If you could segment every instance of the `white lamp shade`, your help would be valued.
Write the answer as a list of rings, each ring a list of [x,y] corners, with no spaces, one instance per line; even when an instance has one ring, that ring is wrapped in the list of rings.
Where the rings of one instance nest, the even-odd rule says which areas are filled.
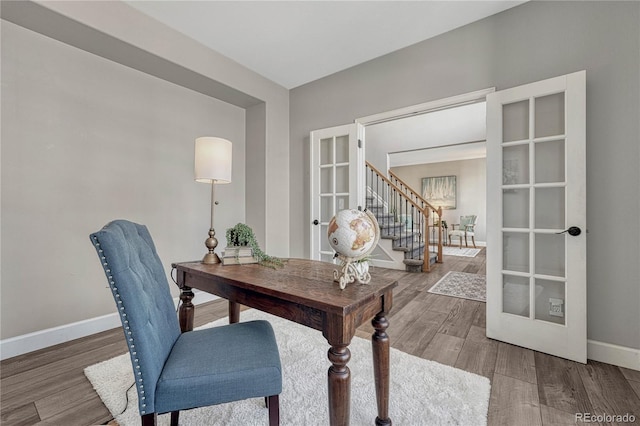
[[[200,137],[195,140],[195,165],[194,169],[195,175],[195,180],[198,182],[209,183],[214,182],[218,184],[227,183],[231,183],[232,167],[232,143],[226,139],[215,137]]]

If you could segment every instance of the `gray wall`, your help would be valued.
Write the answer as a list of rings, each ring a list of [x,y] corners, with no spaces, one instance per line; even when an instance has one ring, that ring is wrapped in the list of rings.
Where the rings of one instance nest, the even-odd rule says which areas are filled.
[[[486,158],[468,160],[450,161],[438,163],[393,167],[392,171],[409,186],[420,192],[422,191],[422,178],[426,177],[449,176],[456,176],[457,194],[456,209],[443,210],[443,219],[449,224],[455,224],[460,223],[460,215],[474,215],[478,216],[475,231],[475,241],[482,244],[486,244]],[[453,244],[458,243],[457,238]]]
[[[222,242],[225,228],[243,220],[254,227],[263,246],[270,254],[286,257],[289,253],[288,215],[289,211],[289,91],[131,8],[123,2],[2,2],[2,134],[1,183],[2,187],[0,276],[2,339],[96,317],[115,311],[99,264],[87,236],[113,218],[123,217],[148,224],[167,268],[172,261],[198,259],[204,254],[204,240],[209,224],[210,186],[193,182],[193,138],[203,135],[223,136],[234,142],[233,183],[219,186],[220,207],[216,209],[216,229]],[[254,196],[253,188],[262,189],[262,196]]]
[[[348,123],[359,117],[494,86],[498,90],[582,70],[587,71],[587,214],[589,234],[588,249],[588,339],[640,349],[640,263],[637,258],[640,251],[640,196],[639,192],[640,134],[640,2],[529,2],[520,6],[445,34],[292,90],[290,100],[291,224],[291,254],[299,256],[308,255],[309,213],[308,209],[309,163],[308,135],[311,130]],[[297,214],[303,205],[304,215]],[[615,235],[622,225],[624,232]]]
[[[217,194],[222,203],[216,211],[216,227],[220,237],[227,227],[245,219],[245,110],[99,57],[5,21],[2,26],[2,299],[2,339],[113,312],[114,306],[99,262],[87,236],[113,219],[123,218],[147,224],[154,238],[167,271],[172,261],[198,259],[206,252],[204,243],[209,225],[210,186],[193,182],[194,139],[203,135],[222,136],[232,141],[234,158],[232,184],[218,186]]]

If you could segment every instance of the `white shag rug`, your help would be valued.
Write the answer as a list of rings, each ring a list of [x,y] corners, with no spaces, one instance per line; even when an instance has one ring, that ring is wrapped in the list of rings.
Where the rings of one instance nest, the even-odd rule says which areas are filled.
[[[490,383],[487,378],[407,354],[391,348],[390,418],[396,425],[486,425],[490,391]],[[328,425],[327,371],[330,364],[327,358],[328,344],[320,332],[253,309],[241,312],[241,321],[265,319],[271,322],[278,342],[283,372],[283,391],[280,396],[280,411],[281,425]],[[128,353],[85,368],[85,374],[106,406],[121,426],[140,425],[136,388],[129,388],[133,383],[133,375]],[[348,365],[351,371],[351,425],[372,425],[377,414],[372,366],[371,342],[355,336],[350,346],[351,359]],[[197,426],[212,425],[265,425],[269,421],[263,398],[259,398],[180,412],[180,424]],[[169,425],[169,414],[159,416],[159,425]],[[228,319],[223,318],[204,327],[226,324]],[[124,394],[128,388],[128,405]]]
[[[431,293],[474,300],[482,302],[486,302],[486,277],[482,275],[453,271],[451,271],[446,274],[434,285],[427,291]]]
[[[459,246],[454,245],[452,246],[443,246],[443,255],[457,256],[466,257],[475,257],[481,250],[480,248],[476,248],[464,247],[460,248]],[[437,252],[437,246],[432,246],[430,251]]]

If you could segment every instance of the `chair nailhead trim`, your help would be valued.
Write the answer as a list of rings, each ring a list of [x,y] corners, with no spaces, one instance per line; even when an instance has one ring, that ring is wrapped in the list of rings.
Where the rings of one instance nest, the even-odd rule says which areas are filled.
[[[127,317],[124,306],[112,275],[111,274],[111,270],[107,267],[109,266],[105,256],[101,254],[105,252],[100,248],[100,244],[98,240],[97,236],[93,236],[94,244],[98,250],[109,283],[117,303],[122,321],[125,326],[128,338],[128,344],[131,352],[134,357],[134,366],[137,371],[138,379],[137,378],[138,387],[138,391],[141,396],[141,402],[146,400],[144,393],[144,385],[141,371],[141,366],[137,357],[136,356],[138,352],[134,351],[135,346],[134,341],[129,325],[128,327],[129,321],[125,318]],[[141,414],[146,414],[145,408],[147,404],[143,403],[141,405]]]

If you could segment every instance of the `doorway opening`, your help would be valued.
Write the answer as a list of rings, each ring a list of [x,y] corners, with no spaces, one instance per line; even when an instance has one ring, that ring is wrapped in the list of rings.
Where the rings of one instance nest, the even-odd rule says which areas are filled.
[[[493,92],[492,88],[366,117],[356,120],[365,126],[366,145],[365,158],[379,170],[384,171],[390,170],[417,192],[423,194],[423,178],[442,176],[456,176],[456,206],[444,210],[442,219],[451,224],[458,223],[460,216],[476,215],[475,243],[480,246],[486,245],[486,95]]]

